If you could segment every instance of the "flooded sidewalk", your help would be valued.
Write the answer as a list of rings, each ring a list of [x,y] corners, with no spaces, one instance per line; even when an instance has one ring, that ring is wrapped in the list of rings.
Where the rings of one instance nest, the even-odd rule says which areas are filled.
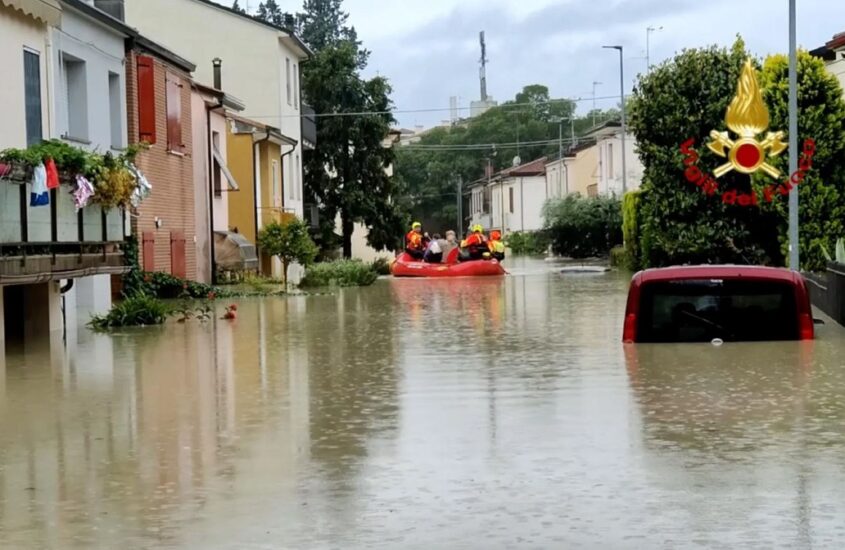
[[[629,275],[614,273],[560,275],[551,263],[515,260],[505,263],[512,275],[501,279],[379,280],[374,286],[326,295],[240,301],[237,321],[192,322],[99,335],[85,332],[69,335],[68,349],[11,350],[0,377],[0,548],[205,548],[457,548],[836,547],[845,539],[845,527],[836,513],[845,505],[845,329],[829,323],[818,328],[815,342],[622,346],[620,338]]]

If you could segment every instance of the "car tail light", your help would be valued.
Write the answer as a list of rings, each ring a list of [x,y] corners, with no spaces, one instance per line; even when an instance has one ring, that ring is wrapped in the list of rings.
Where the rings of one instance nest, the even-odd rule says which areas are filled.
[[[636,338],[636,334],[637,316],[635,313],[628,313],[625,318],[623,330],[623,343],[631,343],[635,342]]]
[[[814,322],[812,316],[808,313],[802,313],[799,317],[799,340],[814,340]]]

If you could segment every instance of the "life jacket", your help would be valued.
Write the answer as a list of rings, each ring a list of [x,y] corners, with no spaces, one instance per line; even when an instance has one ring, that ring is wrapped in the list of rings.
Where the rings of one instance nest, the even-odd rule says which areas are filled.
[[[419,250],[423,250],[423,235],[412,230],[405,236],[406,242],[406,247],[410,249]]]
[[[488,243],[488,247],[491,253],[505,253],[505,245],[499,240],[489,240]]]
[[[464,242],[464,246],[468,248],[471,247],[486,244],[486,237],[482,234],[474,233],[469,235]]]

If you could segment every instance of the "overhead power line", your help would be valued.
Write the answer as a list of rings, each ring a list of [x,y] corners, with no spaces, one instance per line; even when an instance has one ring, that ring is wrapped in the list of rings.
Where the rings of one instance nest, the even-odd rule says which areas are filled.
[[[257,119],[278,118],[303,118],[314,117],[318,118],[331,117],[372,116],[376,116],[392,114],[408,114],[442,112],[451,112],[451,107],[440,108],[401,109],[374,111],[339,112],[304,114],[260,115],[245,114],[247,118]],[[511,103],[499,105],[492,109],[510,109],[522,107],[545,105],[567,102],[571,102],[578,103],[584,101],[593,101],[594,98],[590,97],[586,98],[579,97],[577,98],[565,98],[551,99],[547,101],[533,102]],[[601,100],[620,99],[617,95],[595,97],[595,100]],[[468,111],[472,107],[458,107],[458,111]]]

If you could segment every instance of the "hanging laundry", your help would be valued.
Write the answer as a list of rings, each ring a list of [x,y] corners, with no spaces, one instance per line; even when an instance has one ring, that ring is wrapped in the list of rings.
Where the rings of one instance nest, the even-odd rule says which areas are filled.
[[[59,187],[59,183],[58,172],[55,162],[52,158],[48,158],[45,162],[46,176],[46,185],[48,189],[54,189]]]
[[[77,174],[76,179],[77,188],[73,193],[74,202],[77,212],[86,206],[89,202],[94,193],[94,188],[90,181],[83,176]]]
[[[31,196],[30,199],[30,207],[49,205],[49,192],[47,188],[47,175],[45,166],[43,163],[39,163],[34,169],[33,175]]]
[[[131,196],[131,202],[132,206],[137,208],[143,200],[145,200],[151,193],[152,189],[151,185],[147,179],[134,164],[129,163],[128,168],[135,178],[136,182],[136,187]]]

